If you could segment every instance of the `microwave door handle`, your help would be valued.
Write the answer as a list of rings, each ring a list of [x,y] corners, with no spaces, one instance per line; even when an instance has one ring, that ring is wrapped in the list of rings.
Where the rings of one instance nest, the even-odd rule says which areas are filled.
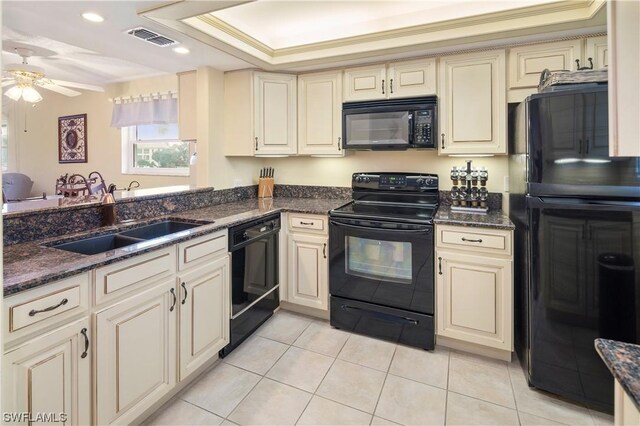
[[[414,120],[413,113],[409,111],[408,116],[408,124],[409,128],[408,143],[410,145],[414,143]]]

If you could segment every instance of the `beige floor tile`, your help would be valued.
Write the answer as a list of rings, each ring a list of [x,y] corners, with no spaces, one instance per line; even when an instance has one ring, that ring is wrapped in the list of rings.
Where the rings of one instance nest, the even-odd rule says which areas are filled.
[[[255,335],[243,343],[228,356],[223,360],[227,363],[253,372],[258,374],[263,375],[270,369],[288,348],[287,345],[268,339],[263,338]]]
[[[146,425],[220,425],[224,419],[180,399],[176,399],[158,413],[159,414],[144,424]]]
[[[609,426],[614,424],[614,418],[612,415],[590,409],[589,411],[593,419],[595,424],[599,426]]]
[[[261,377],[257,375],[233,366],[223,363],[219,363],[213,369],[181,395],[182,399],[224,417],[228,416],[237,405],[251,390],[259,381]]]
[[[327,322],[317,322],[311,323],[298,339],[294,342],[294,346],[320,353],[329,356],[336,357],[349,337],[349,334],[343,331],[332,328]]]
[[[312,320],[306,317],[280,310],[269,320],[257,330],[256,334],[260,336],[281,342],[287,344],[292,344],[310,324]]]
[[[516,409],[508,369],[506,363],[476,362],[458,357],[454,357],[452,352],[449,367],[449,376],[448,389],[454,392],[510,408]]]
[[[451,392],[448,392],[447,400],[446,421],[446,425],[519,425],[518,414],[515,410]]]
[[[293,386],[312,393],[317,389],[333,362],[334,358],[296,347],[290,347],[287,351],[269,371],[266,376],[277,381]]]
[[[229,420],[242,425],[294,425],[306,407],[312,395],[298,389],[264,378],[257,385],[228,417]]]
[[[316,393],[318,395],[349,406],[369,413],[373,413],[377,401],[385,379],[385,373],[365,367],[350,363],[340,360],[336,360],[319,387]]]
[[[351,334],[338,356],[338,358],[361,365],[383,371],[387,371],[391,362],[396,346],[396,344],[368,337],[355,334]]]
[[[296,425],[369,425],[372,417],[371,415],[347,406],[316,396],[314,396],[298,421]]]
[[[223,426],[237,426],[237,424],[232,422],[227,419],[226,419],[220,424]]]
[[[565,424],[578,425],[593,425],[594,423],[589,411],[584,407],[556,398],[551,395],[528,387],[524,375],[521,370],[510,368],[509,370],[513,385],[517,406],[519,412],[541,417]]]
[[[518,413],[519,417],[521,426],[549,426],[562,425],[562,423],[555,422],[551,420],[540,417],[526,413],[520,412]]]
[[[389,372],[391,374],[446,389],[449,364],[449,349],[437,347],[435,351],[429,351],[398,345],[393,358]]]
[[[371,424],[373,426],[392,426],[397,425],[397,423],[381,418],[382,417],[373,416],[373,418]]]
[[[388,374],[374,415],[405,425],[444,425],[445,413],[446,390],[398,377]]]
[[[490,367],[502,368],[507,366],[512,363],[509,363],[496,359],[490,358],[475,354],[466,352],[462,352],[451,350],[450,355],[452,359],[456,359],[463,360]]]

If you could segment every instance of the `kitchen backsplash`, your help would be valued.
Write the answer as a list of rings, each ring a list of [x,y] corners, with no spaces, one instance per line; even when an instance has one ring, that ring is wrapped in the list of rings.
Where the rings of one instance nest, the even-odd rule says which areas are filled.
[[[282,185],[276,184],[274,188],[274,196],[277,197],[300,198],[322,198],[329,199],[333,198],[340,199],[350,199],[352,195],[351,187],[333,187],[321,186],[299,185]]]

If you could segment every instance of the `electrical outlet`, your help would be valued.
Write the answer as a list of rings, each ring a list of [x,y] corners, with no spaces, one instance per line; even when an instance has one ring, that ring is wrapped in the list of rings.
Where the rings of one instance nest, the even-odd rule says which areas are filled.
[[[238,179],[234,179],[233,183],[234,187],[239,187],[243,186],[243,182],[242,179],[236,178]]]
[[[509,176],[504,176],[504,189],[503,187],[504,192],[509,192],[509,187],[510,183],[509,180]]]

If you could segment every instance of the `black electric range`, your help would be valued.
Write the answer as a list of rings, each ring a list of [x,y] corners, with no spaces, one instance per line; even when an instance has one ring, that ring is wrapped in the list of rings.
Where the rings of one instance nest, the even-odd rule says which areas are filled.
[[[425,349],[434,349],[434,261],[433,218],[438,206],[438,175],[419,173],[355,173],[352,178],[353,201],[330,212],[330,273],[329,277],[330,299],[330,321],[332,326]]]

